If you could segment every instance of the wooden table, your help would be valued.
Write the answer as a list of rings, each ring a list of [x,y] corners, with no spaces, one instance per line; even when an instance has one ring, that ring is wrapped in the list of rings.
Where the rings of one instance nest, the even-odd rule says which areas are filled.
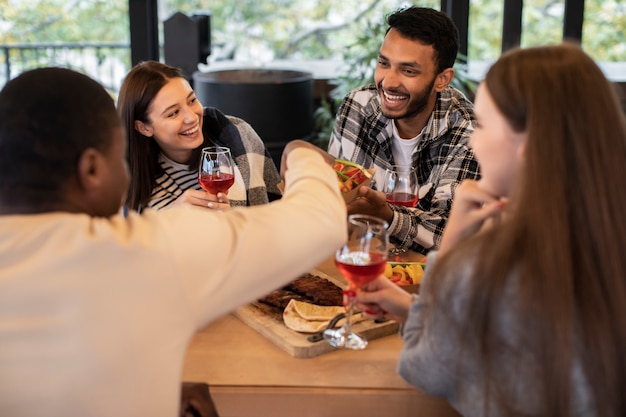
[[[183,381],[207,382],[210,386],[211,393],[221,417],[241,417],[270,416],[274,417],[351,416],[365,417],[440,416],[459,416],[444,400],[429,396],[409,385],[396,372],[397,360],[402,343],[401,338],[396,334],[371,341],[366,349],[358,351],[340,349],[314,358],[300,359],[292,357],[232,315],[227,315],[208,326],[194,336],[187,353],[183,373]],[[317,268],[328,274],[339,274],[330,259]]]

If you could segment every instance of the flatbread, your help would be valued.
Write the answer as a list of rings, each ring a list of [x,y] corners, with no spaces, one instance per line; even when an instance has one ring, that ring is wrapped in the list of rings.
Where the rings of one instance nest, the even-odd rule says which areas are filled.
[[[342,306],[321,306],[292,299],[283,312],[283,321],[287,327],[295,331],[305,333],[316,333],[325,329],[328,325],[332,318],[341,313],[345,313],[345,308]],[[362,314],[355,314],[353,317],[353,323],[363,319]],[[337,325],[341,325],[344,320],[342,319]]]
[[[330,321],[335,316],[346,311],[343,306],[322,306],[295,300],[291,300],[290,304],[301,318],[311,321]]]

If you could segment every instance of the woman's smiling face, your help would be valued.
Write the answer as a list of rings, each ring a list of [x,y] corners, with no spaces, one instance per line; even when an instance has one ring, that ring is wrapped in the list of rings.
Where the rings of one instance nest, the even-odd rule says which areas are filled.
[[[484,83],[480,83],[476,96],[474,109],[476,118],[475,129],[471,137],[469,144],[473,150],[480,167],[481,176],[480,185],[484,190],[496,197],[504,197],[508,196],[517,177],[524,157],[524,149],[526,138],[526,132],[519,133],[514,131],[507,120],[497,107]]]
[[[180,163],[188,163],[192,151],[202,145],[204,140],[202,132],[203,108],[190,85],[184,78],[173,78],[164,85],[155,97],[149,107],[147,115],[149,122],[143,123],[139,121],[135,121],[135,128],[145,136],[153,137],[165,155],[169,158]]]

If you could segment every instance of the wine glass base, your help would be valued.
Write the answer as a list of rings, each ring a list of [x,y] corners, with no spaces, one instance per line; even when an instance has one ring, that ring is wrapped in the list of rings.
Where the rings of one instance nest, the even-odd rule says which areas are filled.
[[[400,248],[394,247],[388,250],[388,255],[391,259],[394,256],[401,255],[407,252],[409,250],[406,248]]]
[[[351,331],[346,332],[346,331],[343,327],[336,329],[328,329],[324,331],[323,336],[326,341],[333,347],[340,347],[357,350],[363,349],[367,346],[368,342],[365,338]]]

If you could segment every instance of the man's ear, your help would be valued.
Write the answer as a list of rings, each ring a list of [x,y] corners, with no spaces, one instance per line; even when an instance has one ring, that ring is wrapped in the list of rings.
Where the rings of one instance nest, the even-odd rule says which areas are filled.
[[[134,123],[135,130],[141,134],[147,137],[152,137],[153,135],[152,128],[144,123],[138,120],[135,120]]]
[[[440,73],[436,77],[434,87],[437,92],[443,91],[452,81],[454,77],[454,69],[450,68],[446,68]]]
[[[94,148],[87,148],[82,153],[79,158],[77,169],[78,170],[77,175],[79,184],[84,190],[89,191],[99,188],[103,182],[103,178],[105,165],[104,156],[99,151]]]

